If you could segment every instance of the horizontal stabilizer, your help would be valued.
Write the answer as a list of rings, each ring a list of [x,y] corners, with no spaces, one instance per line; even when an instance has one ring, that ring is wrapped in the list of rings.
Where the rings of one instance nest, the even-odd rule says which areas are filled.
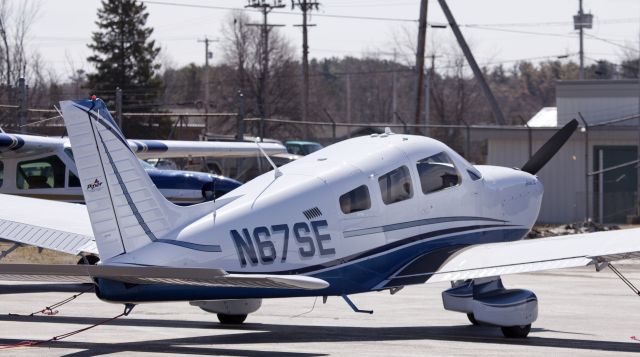
[[[30,264],[0,264],[0,280],[17,281],[33,281],[91,283],[94,278],[103,278],[133,284],[185,285],[198,286],[221,287],[264,288],[314,290],[326,288],[330,285],[324,280],[305,276],[289,275],[238,274],[229,274],[220,269],[194,268],[155,267],[90,265],[52,265]]]
[[[472,246],[457,253],[441,266],[439,270],[432,275],[428,282],[435,282],[461,280],[538,271],[574,267],[578,267],[626,259],[640,258],[640,229],[619,230],[579,234],[502,243],[495,243]]]
[[[0,194],[0,234],[0,238],[9,241],[57,251],[74,255],[82,253],[98,254],[85,205]]]

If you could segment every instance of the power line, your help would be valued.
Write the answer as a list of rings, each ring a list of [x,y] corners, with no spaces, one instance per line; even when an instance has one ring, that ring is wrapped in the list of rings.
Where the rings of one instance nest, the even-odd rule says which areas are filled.
[[[547,32],[537,32],[533,31],[515,30],[507,29],[476,25],[462,25],[465,27],[471,29],[477,29],[495,31],[502,32],[515,33],[531,35],[547,36],[556,37],[574,38],[578,35],[572,34],[549,33]]]
[[[172,6],[193,8],[197,8],[217,10],[228,10],[250,12],[260,12],[259,10],[255,10],[231,7],[226,7],[206,5],[196,4],[188,4],[164,1],[150,1],[144,0],[143,2],[148,4]],[[349,15],[327,14],[316,14],[315,17],[335,18],[378,21],[399,22],[410,22],[417,23],[418,19],[408,19],[385,17],[354,16]],[[281,11],[271,11],[275,14],[288,15],[298,15],[294,13]]]

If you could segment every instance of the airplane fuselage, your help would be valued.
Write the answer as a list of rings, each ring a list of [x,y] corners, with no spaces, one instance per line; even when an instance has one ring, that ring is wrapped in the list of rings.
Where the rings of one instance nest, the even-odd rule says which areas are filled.
[[[57,147],[55,151],[44,151],[35,149],[30,152],[15,154],[11,149],[2,152],[3,156],[0,160],[0,193],[76,203],[84,203],[84,198],[71,148],[60,139],[52,139],[34,136],[32,140],[49,140],[55,142]],[[204,202],[234,189],[241,184],[237,181],[221,176],[198,172],[170,170],[158,170],[149,165],[144,168],[156,186],[167,199],[178,205],[189,205]]]
[[[535,176],[515,169],[472,165],[444,144],[425,137],[395,134],[383,134],[351,139],[335,144],[282,167],[280,177],[269,171],[226,195],[211,209],[216,211],[170,233],[170,238],[185,244],[153,243],[109,260],[108,264],[221,268],[230,273],[301,274],[329,281],[330,287],[319,291],[307,291],[280,289],[141,286],[126,289],[122,284],[106,281],[101,282],[101,297],[107,300],[130,301],[193,300],[320,295],[338,295],[393,288],[423,283],[449,258],[466,247],[476,244],[518,240],[525,236],[537,219],[543,192],[542,185]],[[219,246],[216,252],[198,246]]]

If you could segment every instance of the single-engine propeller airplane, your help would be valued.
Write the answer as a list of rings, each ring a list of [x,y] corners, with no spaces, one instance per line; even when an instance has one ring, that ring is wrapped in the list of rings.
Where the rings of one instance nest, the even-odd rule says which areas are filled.
[[[389,289],[393,294],[406,285],[451,281],[452,287],[442,293],[444,309],[466,313],[472,322],[499,326],[506,337],[526,337],[538,315],[538,301],[533,291],[504,288],[500,275],[549,269],[594,265],[599,269],[611,261],[640,256],[640,230],[634,229],[521,241],[538,217],[544,187],[535,175],[555,154],[578,126],[574,120],[553,136],[521,169],[472,165],[445,144],[426,137],[387,132],[341,141],[258,177],[217,200],[190,206],[177,206],[166,200],[145,174],[132,149],[100,100],[63,101],[61,105],[87,206],[0,195],[0,237],[28,235],[44,240],[63,241],[79,235],[94,237],[101,262],[94,266],[0,264],[0,278],[7,280],[45,280],[95,283],[96,296],[104,301],[131,304],[168,301],[186,301],[218,316],[221,323],[242,323],[249,314],[259,309],[263,298],[314,296],[342,296],[355,311],[360,311],[347,295]],[[37,206],[37,219],[32,213]]]
[[[78,203],[84,202],[72,149],[68,139],[30,135],[0,133],[0,192],[28,197],[50,199]],[[221,195],[239,186],[240,182],[222,176],[198,172],[171,170],[158,170],[151,165],[141,161],[152,181],[171,202],[182,205],[199,203]],[[155,140],[128,140],[127,143],[140,159],[159,158],[207,157],[224,158],[254,157],[261,154],[256,144],[247,142],[197,141]],[[272,155],[286,152],[285,146],[277,143],[263,143],[263,150]]]

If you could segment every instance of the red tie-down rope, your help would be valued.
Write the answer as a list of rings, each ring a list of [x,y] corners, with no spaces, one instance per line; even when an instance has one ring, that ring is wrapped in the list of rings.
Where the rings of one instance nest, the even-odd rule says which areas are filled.
[[[39,345],[50,342],[58,341],[80,333],[96,327],[110,322],[119,318],[123,316],[128,316],[129,314],[136,305],[130,304],[125,304],[124,312],[111,318],[106,319],[93,325],[76,330],[63,334],[55,336],[47,340],[39,341],[22,341],[17,343],[11,344],[6,344],[0,345],[0,350],[4,349],[8,349],[24,347],[30,347]]]
[[[79,293],[60,301],[55,303],[50,306],[47,306],[41,310],[36,311],[26,315],[11,313],[7,314],[10,316],[26,316],[31,317],[39,314],[52,316],[58,314],[58,310],[55,309],[68,303],[74,300],[80,296],[86,293],[94,290],[93,284],[87,289]]]

